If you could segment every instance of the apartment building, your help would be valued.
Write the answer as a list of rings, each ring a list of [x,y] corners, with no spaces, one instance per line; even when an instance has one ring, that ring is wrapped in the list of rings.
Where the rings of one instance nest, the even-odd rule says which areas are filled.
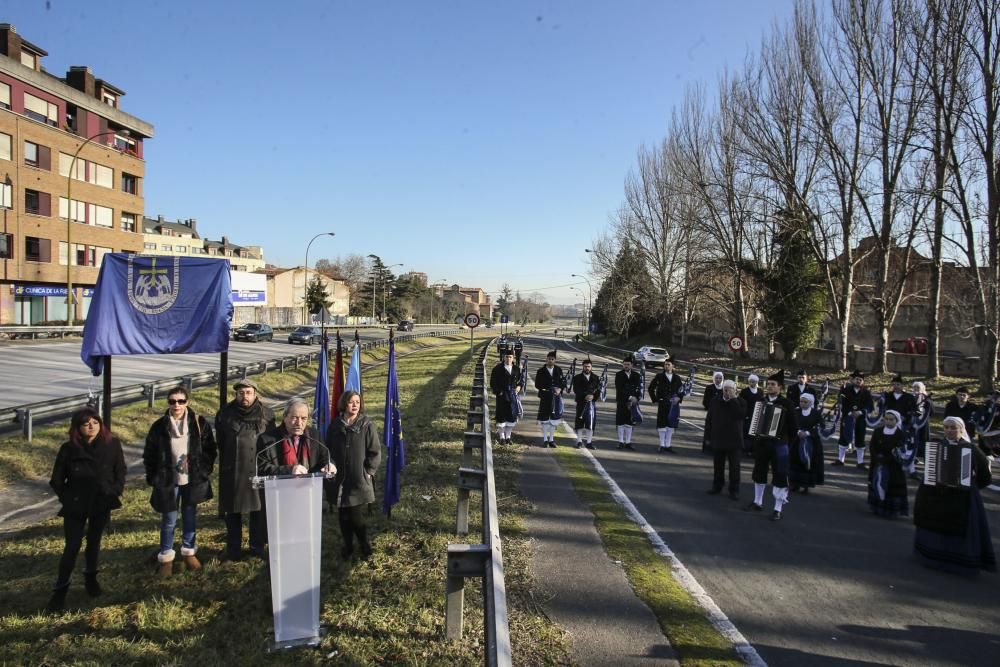
[[[229,260],[232,271],[243,272],[253,272],[265,267],[263,246],[243,246],[232,243],[226,235],[217,241],[200,237],[196,219],[184,219],[173,222],[165,220],[164,216],[160,215],[155,218],[144,217],[142,222],[143,242],[142,254],[177,256],[206,256],[224,258]]]
[[[20,36],[13,25],[0,22],[0,211],[3,227],[0,240],[0,324],[24,324],[71,319],[77,322],[85,319],[103,255],[109,252],[141,252],[143,245],[140,223],[143,213],[144,141],[153,137],[153,125],[122,111],[123,89],[95,76],[87,66],[72,66],[62,79],[46,71],[42,63],[48,52]],[[72,312],[67,309],[67,285],[72,284]]]

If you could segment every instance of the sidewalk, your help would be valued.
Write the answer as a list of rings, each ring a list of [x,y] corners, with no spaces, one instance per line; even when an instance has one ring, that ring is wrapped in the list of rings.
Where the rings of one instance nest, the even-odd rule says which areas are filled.
[[[590,509],[579,500],[570,482],[550,451],[534,446],[526,449],[522,457],[521,492],[537,507],[527,520],[528,532],[533,541],[532,574],[536,582],[535,601],[541,605],[551,619],[567,632],[571,640],[571,655],[579,665],[678,665],[675,654],[652,612],[637,598],[620,566],[612,561],[605,553]]]

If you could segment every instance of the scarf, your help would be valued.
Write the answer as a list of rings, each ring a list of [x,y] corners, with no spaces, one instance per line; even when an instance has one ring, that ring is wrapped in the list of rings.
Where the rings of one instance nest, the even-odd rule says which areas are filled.
[[[167,415],[168,423],[167,423],[170,442],[171,460],[176,486],[182,486],[187,485],[189,468],[188,461],[189,439],[190,435],[187,425],[187,411],[179,421],[175,421],[171,415]]]
[[[310,456],[309,448],[303,436],[293,436],[289,435],[282,441],[282,461],[283,465],[294,466],[298,465],[302,462],[308,463]]]
[[[237,403],[235,404],[237,414],[239,415],[241,421],[260,421],[263,417],[263,406],[259,399],[255,399],[255,401],[249,406],[245,408]]]

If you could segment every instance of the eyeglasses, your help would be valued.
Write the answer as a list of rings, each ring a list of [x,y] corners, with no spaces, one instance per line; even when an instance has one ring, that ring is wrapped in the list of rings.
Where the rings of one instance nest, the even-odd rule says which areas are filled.
[[[187,399],[168,399],[168,404],[172,406],[175,405],[184,405],[188,403]]]

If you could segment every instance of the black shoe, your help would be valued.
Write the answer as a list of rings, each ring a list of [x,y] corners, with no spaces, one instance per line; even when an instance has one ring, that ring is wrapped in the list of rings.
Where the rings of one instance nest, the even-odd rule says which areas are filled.
[[[672,446],[664,448],[663,449],[664,452],[670,454],[677,454],[676,450],[674,450]]]
[[[762,511],[762,505],[759,505],[752,501],[751,503],[744,507],[744,511],[753,511],[758,512]]]
[[[584,446],[583,442],[582,441],[578,441],[576,444],[576,448],[579,449],[583,448]]]
[[[807,487],[802,487],[801,491],[802,495],[808,495],[809,491],[809,488]]]
[[[549,447],[552,448],[557,448],[557,445],[555,441],[553,440],[552,439],[549,443]]]
[[[634,451],[634,448],[632,444],[630,443],[626,443],[625,446],[625,448],[629,450]]]
[[[781,512],[779,511],[774,511],[770,519],[771,521],[776,522],[780,520],[781,518]]]
[[[65,610],[65,604],[69,586],[68,585],[54,590],[46,606],[46,611],[49,613],[59,613]]]
[[[624,449],[625,447],[624,443],[620,442],[618,444],[618,449]]]
[[[713,495],[717,495],[721,494],[721,489],[717,489],[714,488],[707,490],[706,494]]]
[[[97,579],[97,573],[85,573],[85,589],[90,597],[99,597],[102,593],[102,589]]]
[[[843,466],[845,465],[844,461],[837,459],[832,462],[831,465],[836,466]]]
[[[595,450],[597,446],[592,443],[588,443],[586,446],[587,448],[591,450]]]
[[[740,493],[731,491],[730,493],[729,491],[729,496],[730,500],[734,501],[738,501],[739,499],[739,494]]]
[[[867,464],[862,462],[863,463],[858,463],[856,467],[859,469],[865,470],[868,468]]]

